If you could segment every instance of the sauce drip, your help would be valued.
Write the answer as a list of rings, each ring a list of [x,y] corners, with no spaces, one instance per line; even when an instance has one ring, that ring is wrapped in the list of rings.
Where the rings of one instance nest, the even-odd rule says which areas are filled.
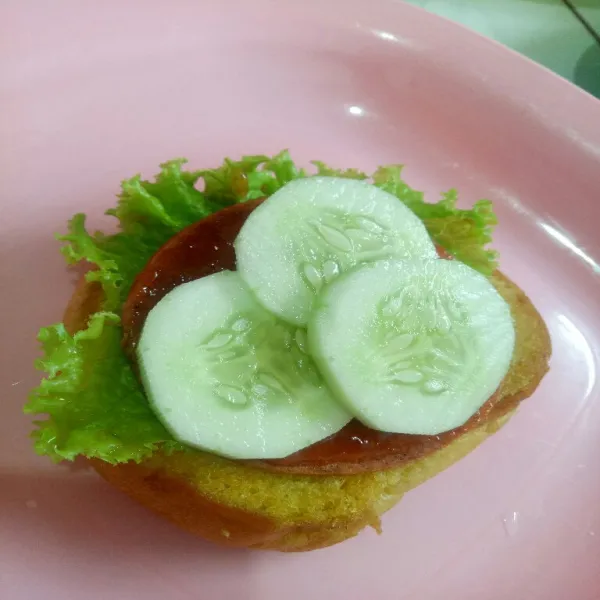
[[[235,270],[236,264],[233,243],[246,218],[263,201],[259,199],[226,208],[182,230],[158,250],[135,280],[124,306],[122,316],[124,349],[135,363],[135,351],[145,319],[152,308],[168,293],[178,285],[225,270]],[[371,429],[354,419],[338,433],[282,459],[259,461],[246,461],[262,467],[280,471],[310,473],[352,473],[396,466],[424,457],[447,445],[456,437],[481,424],[485,420],[499,416],[511,410],[518,402],[505,402],[495,408],[501,394],[495,393],[469,421],[459,428],[434,436],[389,433]],[[450,255],[438,247],[440,258],[451,259]]]

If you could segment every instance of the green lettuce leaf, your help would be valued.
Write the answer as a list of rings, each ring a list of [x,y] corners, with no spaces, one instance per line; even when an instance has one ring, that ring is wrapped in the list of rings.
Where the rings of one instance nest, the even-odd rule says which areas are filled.
[[[402,165],[393,165],[379,168],[373,175],[373,182],[379,187],[398,197],[423,221],[434,242],[458,259],[486,275],[491,275],[497,265],[497,253],[486,246],[492,241],[492,233],[497,221],[490,200],[478,200],[471,209],[465,210],[456,208],[458,197],[456,190],[451,190],[442,195],[442,199],[436,203],[425,203],[424,194],[409,187],[401,178]]]
[[[114,463],[132,460],[139,461],[149,456],[162,441],[172,448],[177,446],[152,412],[121,348],[121,332],[118,326],[119,317],[113,313],[100,312],[92,316],[86,329],[71,335],[59,324],[40,330],[39,336],[45,355],[36,365],[48,374],[32,395],[26,407],[27,413],[48,413],[48,420],[41,422],[33,433],[36,449],[55,460],[72,459],[79,455],[104,459]]]
[[[310,175],[297,167],[286,150],[274,156],[247,156],[237,161],[227,159],[216,170],[184,171],[185,159],[177,159],[164,163],[154,181],[146,181],[137,176],[123,182],[116,207],[106,212],[118,220],[118,231],[110,235],[87,231],[84,214],[75,215],[70,221],[67,234],[58,237],[64,244],[62,251],[69,263],[87,262],[96,267],[86,274],[87,280],[99,282],[105,292],[101,311],[91,316],[86,329],[71,335],[61,323],[40,329],[39,337],[44,355],[35,365],[47,375],[32,392],[24,409],[27,414],[46,414],[47,419],[35,422],[33,435],[36,451],[55,460],[71,460],[80,455],[97,458],[112,463],[144,460],[159,448],[167,452],[181,448],[152,412],[130,363],[121,349],[120,311],[135,277],[161,245],[183,228],[229,205],[270,195],[292,180]],[[410,188],[401,178],[402,165],[380,167],[370,178],[373,184],[395,195],[422,219],[434,241],[462,261],[488,276],[496,267],[496,254],[487,248],[496,219],[489,201],[481,200],[468,210],[456,208],[456,191],[447,192],[438,203],[426,203],[423,194]],[[369,180],[367,175],[355,169],[337,170],[315,160],[316,174]]]

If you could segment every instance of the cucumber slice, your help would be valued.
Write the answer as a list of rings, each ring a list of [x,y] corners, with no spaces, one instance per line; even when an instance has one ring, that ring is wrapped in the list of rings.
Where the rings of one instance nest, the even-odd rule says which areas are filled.
[[[325,290],[308,327],[309,347],[326,380],[336,395],[359,420],[374,429],[401,433],[435,435],[462,425],[491,397],[508,371],[514,349],[515,333],[509,307],[486,278],[458,261],[433,260],[429,261],[383,261],[360,267],[340,278]]]
[[[263,305],[269,310],[290,323],[304,326],[308,321],[315,298],[324,285],[357,264],[391,258],[436,258],[435,248],[422,222],[396,197],[366,182],[332,177],[311,177],[291,182],[275,193],[251,214],[242,228],[235,242],[238,271]]]
[[[164,297],[150,312],[144,325],[137,352],[141,375],[146,393],[156,413],[175,438],[185,444],[228,457],[244,459],[285,457],[336,432],[351,420],[351,416],[332,396],[306,351],[304,331],[280,321],[258,304],[237,273],[225,271],[178,286]]]

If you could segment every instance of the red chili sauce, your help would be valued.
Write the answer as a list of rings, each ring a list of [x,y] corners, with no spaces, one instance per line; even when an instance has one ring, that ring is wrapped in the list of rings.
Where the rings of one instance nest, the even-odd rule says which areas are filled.
[[[152,308],[170,291],[183,283],[225,270],[235,270],[236,264],[233,243],[246,218],[263,200],[257,200],[229,207],[184,229],[159,249],[136,279],[123,309],[122,321],[124,330],[123,345],[130,357],[135,360],[135,350],[145,319]],[[494,395],[466,424],[454,430],[435,436],[388,433],[371,429],[356,420],[352,421],[339,432],[283,459],[260,461],[249,461],[262,467],[281,471],[305,473],[351,473],[376,470],[400,465],[425,456],[447,445],[457,436],[473,428],[489,417],[496,400]],[[452,259],[442,248],[438,248],[439,257]],[[502,412],[506,412],[511,408],[503,403]]]

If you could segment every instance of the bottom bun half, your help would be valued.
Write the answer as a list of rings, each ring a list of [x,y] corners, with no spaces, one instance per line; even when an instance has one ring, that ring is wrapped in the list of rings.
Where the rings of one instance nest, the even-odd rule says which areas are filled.
[[[183,453],[167,456],[159,452],[140,464],[132,463],[113,465],[94,459],[90,461],[98,473],[110,483],[151,510],[190,532],[210,541],[229,546],[282,551],[306,551],[329,546],[353,537],[368,525],[380,531],[380,516],[398,502],[406,492],[455,463],[474,449],[508,420],[511,413],[462,436],[443,449],[425,458],[405,466],[378,472],[349,475],[294,475],[268,472],[223,460],[203,452]]]
[[[159,451],[141,463],[110,464],[97,459],[90,459],[91,466],[108,482],[151,510],[186,530],[213,542],[228,546],[285,551],[306,551],[330,546],[352,537],[369,525],[380,532],[380,516],[400,500],[404,494],[461,459],[507,422],[514,412],[518,402],[506,404],[506,409],[495,411],[481,426],[456,437],[449,445],[429,455],[400,466],[372,472],[350,474],[312,475],[270,471],[194,450],[167,455]],[[90,314],[99,309],[102,295],[99,285],[82,280],[68,305],[64,319],[67,330],[74,332],[85,327]],[[529,302],[522,303],[523,293],[513,284],[522,306],[509,302],[513,311],[527,309],[529,323],[534,318],[541,342],[533,346],[545,346],[545,360],[549,352],[549,340],[542,320]],[[519,395],[519,401],[531,393],[536,386],[524,386]],[[547,360],[540,362],[536,385],[547,368]]]

